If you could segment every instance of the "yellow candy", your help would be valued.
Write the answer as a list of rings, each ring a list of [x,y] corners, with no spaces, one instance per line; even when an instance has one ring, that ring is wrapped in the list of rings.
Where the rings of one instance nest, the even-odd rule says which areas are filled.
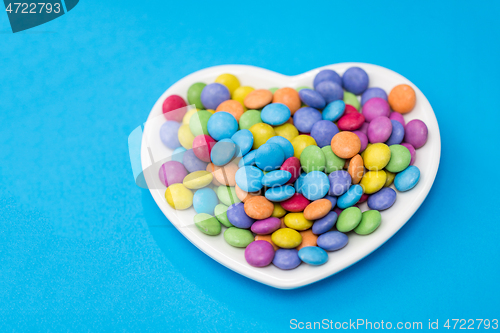
[[[297,230],[301,231],[309,229],[313,225],[313,221],[311,221],[305,218],[303,213],[301,212],[299,213],[291,213],[287,214],[284,218],[284,222],[287,227]]]
[[[276,135],[281,136],[285,138],[290,141],[291,141],[300,134],[299,133],[299,132],[295,126],[289,123],[285,123],[285,124],[278,126],[274,128]]]
[[[375,143],[366,148],[363,155],[363,160],[365,168],[369,170],[381,170],[388,164],[391,157],[391,150],[386,144],[382,143]]]
[[[302,237],[300,233],[295,230],[287,228],[279,229],[272,234],[271,239],[274,244],[281,248],[294,248],[300,245],[302,241]]]
[[[257,149],[258,148],[262,145],[267,142],[268,139],[275,136],[275,132],[273,128],[269,125],[264,123],[257,123],[250,127],[249,131],[252,133],[254,140],[253,145],[253,149]]]
[[[182,123],[184,125],[189,125],[189,121],[190,121],[192,115],[198,111],[200,110],[196,109],[192,109],[188,111],[187,111],[183,118]]]
[[[280,218],[284,216],[287,212],[278,202],[275,202],[273,212],[271,216],[274,217]]]
[[[202,170],[204,171],[196,171],[189,174],[185,177],[183,181],[183,185],[189,189],[199,189],[207,186],[212,182],[213,178],[213,174],[207,171]]]
[[[168,204],[173,208],[179,210],[183,210],[188,208],[192,206],[193,200],[193,195],[192,191],[187,188],[182,184],[177,183],[172,185],[171,185],[166,189],[165,196]]]
[[[303,150],[307,147],[313,145],[317,146],[315,139],[308,135],[298,135],[298,136],[294,138],[291,142],[294,149],[294,155],[295,157],[300,159],[300,156]]]
[[[241,86],[237,88],[232,95],[232,99],[235,100],[236,100],[241,103],[244,108],[244,111],[248,110],[247,109],[244,105],[244,100],[247,95],[254,90],[256,90],[254,88],[247,86]]]
[[[193,145],[194,137],[189,127],[189,125],[181,125],[178,131],[178,138],[181,145],[186,149],[191,149]]]
[[[227,87],[231,95],[232,95],[237,88],[240,87],[240,83],[237,77],[231,74],[222,74],[216,78],[214,82],[222,84]]]
[[[381,189],[386,184],[387,176],[386,172],[382,170],[378,171],[369,171],[365,174],[361,180],[360,185],[362,186],[364,193],[369,194],[375,193]]]
[[[215,110],[211,109],[209,109],[205,110],[213,114],[215,113]]]
[[[386,170],[383,171],[385,171],[387,175],[387,179],[385,184],[384,187],[389,187],[393,182],[396,175],[395,173],[390,172]]]

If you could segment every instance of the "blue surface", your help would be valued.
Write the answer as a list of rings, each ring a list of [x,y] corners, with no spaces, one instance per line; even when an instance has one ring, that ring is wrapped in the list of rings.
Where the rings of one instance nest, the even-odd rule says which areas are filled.
[[[196,5],[179,2],[95,1],[82,1],[68,14],[24,33],[12,34],[5,14],[0,14],[0,154],[0,331],[182,331],[289,331],[291,318],[303,321],[365,319],[373,321],[423,321],[425,329],[430,318],[442,326],[447,318],[498,318],[500,305],[499,277],[500,225],[497,214],[499,156],[497,150],[499,115],[495,101],[500,88],[499,43],[499,2],[489,1],[466,6],[452,1],[433,2],[426,5],[393,1],[391,5],[371,1],[351,7],[348,2],[333,2],[324,8],[309,3],[296,7],[267,1],[262,3],[232,2],[220,7],[206,1]],[[144,121],[159,95],[181,77],[207,66],[231,63],[250,64],[293,75],[330,63],[358,61],[382,65],[405,75],[425,93],[436,112],[442,135],[442,157],[437,179],[425,203],[400,232],[364,261],[326,280],[295,291],[276,290],[244,278],[209,259],[169,225],[147,191],[135,186],[128,158],[127,136]],[[232,16],[229,24],[220,16]]]

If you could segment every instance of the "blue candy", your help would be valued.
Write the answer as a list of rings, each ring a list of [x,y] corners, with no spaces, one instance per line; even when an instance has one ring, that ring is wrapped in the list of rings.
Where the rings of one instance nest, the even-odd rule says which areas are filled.
[[[337,100],[328,104],[325,108],[322,113],[322,117],[324,120],[328,120],[333,122],[338,120],[344,113],[345,109],[345,102],[342,100]]]
[[[387,94],[384,89],[374,87],[373,88],[369,88],[362,94],[361,99],[361,105],[364,105],[369,99],[374,98],[376,97],[381,98],[387,101],[388,97],[387,98]]]
[[[338,127],[331,121],[327,120],[320,120],[313,125],[310,134],[315,140],[317,144],[320,148],[331,144],[331,141],[334,135],[338,133],[339,131]]]
[[[211,109],[216,110],[217,107],[223,102],[230,99],[230,93],[227,87],[219,83],[212,83],[205,86],[202,91],[200,98],[203,105],[206,109]]]
[[[185,151],[183,155],[183,159],[182,162],[188,172],[193,173],[191,172],[206,170],[208,163],[202,161],[195,155],[193,149],[188,149],[190,150]]]
[[[280,269],[285,270],[293,269],[297,267],[302,263],[298,255],[298,251],[295,249],[278,249],[275,253],[274,258],[272,262],[274,265]]]
[[[391,207],[395,203],[397,195],[395,191],[391,188],[387,187],[382,189],[379,191],[369,196],[367,203],[369,208],[373,210],[377,210],[379,211],[387,209]]]
[[[175,149],[179,147],[181,147],[181,145],[178,138],[178,131],[181,124],[175,121],[166,121],[160,128],[160,138],[164,145],[171,149]]]
[[[172,160],[175,161],[182,163],[183,163],[183,156],[185,151],[186,153],[186,149],[183,147],[179,147],[175,149],[172,154]]]
[[[246,229],[250,228],[255,221],[255,220],[249,217],[245,212],[243,203],[236,203],[228,207],[227,213],[227,217],[229,221],[232,224],[237,228]]]
[[[304,177],[308,174],[306,173],[301,173],[296,181],[295,180],[294,187],[297,193],[301,193],[300,189],[303,184]]]
[[[253,145],[253,141],[254,141],[252,133],[247,129],[244,129],[237,131],[231,138],[232,141],[237,144],[240,150],[240,154],[244,156],[245,155],[250,151]]]
[[[219,204],[218,198],[215,192],[210,188],[203,188],[196,191],[193,196],[193,207],[197,214],[204,213],[208,214],[213,215],[214,213],[215,206]]]
[[[327,262],[328,260],[328,255],[322,248],[313,246],[309,246],[303,248],[299,250],[298,255],[301,260],[306,263],[312,265],[321,265]]]
[[[238,129],[238,123],[234,117],[234,116],[227,112],[219,111],[221,112],[217,112],[210,117],[207,124],[207,129],[209,134],[214,140],[219,141],[223,139],[228,139],[232,137],[236,133]]]
[[[325,107],[326,103],[325,99],[321,96],[321,94],[314,90],[308,89],[303,89],[299,91],[299,96],[302,102],[308,106],[319,109],[321,109]]]
[[[342,79],[343,87],[348,91],[354,94],[358,95],[363,93],[368,87],[369,83],[369,79],[367,73],[362,69],[358,67],[351,67],[343,74]]]
[[[330,183],[329,195],[335,196],[339,196],[343,194],[348,190],[352,183],[352,179],[350,175],[347,171],[343,170],[338,170],[329,174],[328,178]]]
[[[265,192],[265,197],[269,200],[275,202],[280,202],[288,199],[294,195],[295,191],[295,190],[293,186],[287,185],[285,186],[278,186],[270,188]]]
[[[241,158],[238,164],[238,165],[240,168],[246,165],[254,165],[255,163],[255,158],[256,150],[252,150],[254,151],[251,151]]]
[[[363,190],[361,186],[356,184],[350,187],[347,192],[346,192],[341,196],[338,198],[337,202],[337,206],[342,209],[344,209],[350,207],[354,205],[358,202],[361,197],[363,193]]]
[[[262,179],[264,175],[262,171],[258,168],[254,166],[244,166],[238,170],[235,175],[235,179],[236,183],[243,191],[250,192],[254,192],[259,190],[263,187],[262,183]]]
[[[285,105],[281,103],[271,103],[264,107],[261,112],[261,119],[263,122],[273,126],[277,126],[283,124],[290,118],[291,114],[290,109]]]
[[[263,176],[262,181],[263,186],[269,187],[286,184],[291,177],[292,176],[290,172],[285,170],[276,170],[268,173]]]
[[[320,171],[313,171],[306,174],[303,178],[300,185],[299,192],[304,195],[307,199],[312,201],[317,200],[324,197],[328,192],[330,185],[328,178],[326,174]]]
[[[315,89],[320,93],[327,103],[331,103],[333,101],[338,100],[342,100],[344,96],[344,93],[341,85],[338,84],[331,81],[324,81],[320,83],[319,83]]]
[[[290,141],[285,138],[281,136],[274,136],[267,140],[266,144],[268,144],[272,143],[277,144],[281,147],[285,155],[285,160],[293,156],[294,156],[294,150],[293,146]]]
[[[283,150],[278,144],[270,143],[265,143],[264,145],[260,146],[257,150],[255,157],[256,166],[262,170],[267,171],[275,170],[280,168],[285,159],[285,155]]]
[[[387,141],[385,142],[388,146],[396,144],[400,144],[403,140],[405,132],[404,127],[400,122],[395,120],[391,120],[392,126],[392,131],[391,135]]]
[[[341,86],[342,84],[342,80],[339,74],[334,71],[329,69],[327,69],[320,71],[315,77],[313,82],[313,86],[316,90],[317,85],[322,82],[327,81],[331,81],[336,83]]]
[[[331,202],[332,206],[331,210],[333,210],[335,208],[337,200],[337,197],[332,196],[328,195],[327,194],[324,198],[324,199],[328,199]]]
[[[311,107],[303,107],[296,111],[293,117],[293,123],[295,127],[300,131],[298,132],[306,133],[310,133],[312,128],[314,124],[322,119],[322,115],[321,112]]]
[[[348,242],[348,236],[338,231],[330,231],[320,235],[317,240],[318,246],[327,251],[335,251],[340,249],[346,246]]]
[[[312,227],[312,232],[317,235],[323,234],[323,233],[327,232],[332,229],[336,222],[338,217],[337,213],[333,211],[331,211],[324,217],[320,219],[315,221]]]
[[[404,170],[396,175],[394,180],[394,184],[397,190],[402,192],[407,191],[415,187],[419,180],[420,176],[420,172],[418,167],[414,166],[409,166]]]
[[[231,161],[235,156],[237,151],[237,147],[235,143],[230,139],[223,139],[214,145],[211,151],[211,160],[215,166],[221,166],[225,165]]]

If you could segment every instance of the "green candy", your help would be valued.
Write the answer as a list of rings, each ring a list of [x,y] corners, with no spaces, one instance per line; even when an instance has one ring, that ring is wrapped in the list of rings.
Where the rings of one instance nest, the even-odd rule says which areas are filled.
[[[271,91],[270,92],[274,94],[275,92],[276,91],[280,88],[274,87],[267,90]]]
[[[307,173],[314,171],[325,171],[326,161],[325,155],[323,151],[317,146],[312,145],[305,148],[302,152],[300,156],[300,161],[302,169]]]
[[[357,109],[358,111],[360,107],[360,102],[358,101],[357,96],[350,92],[345,91],[344,93],[344,97],[343,101],[347,104],[351,105]]]
[[[201,213],[194,216],[194,221],[197,228],[203,233],[208,235],[212,235],[212,236],[220,234],[221,230],[221,225],[218,220],[214,217],[208,214],[204,213]]]
[[[401,145],[396,144],[389,147],[391,152],[391,157],[388,164],[386,165],[385,169],[393,173],[397,173],[402,171],[408,167],[410,163],[411,159],[411,154],[409,150],[405,147]]]
[[[299,92],[303,89],[308,89],[312,90],[310,87],[306,86],[302,86],[295,89],[297,90],[295,91]]]
[[[229,227],[224,233],[224,238],[229,245],[240,248],[244,248],[254,241],[254,237],[251,231],[234,227]]]
[[[339,170],[342,170],[345,164],[345,160],[335,155],[332,150],[330,145],[329,145],[322,148],[321,149],[323,152],[325,156],[326,162],[326,168],[325,172],[328,173]]]
[[[205,110],[200,110],[202,111],[198,111],[192,115],[189,121],[189,127],[192,133],[195,137],[203,134],[208,135],[208,133],[207,126],[209,118],[213,115],[211,113]]]
[[[357,207],[352,206],[346,209],[341,212],[339,216],[336,224],[338,231],[343,232],[348,232],[352,230],[358,226],[361,221],[362,217],[361,210]]]
[[[204,107],[201,101],[201,93],[203,89],[206,85],[207,84],[199,82],[191,85],[188,90],[187,95],[188,104],[192,105],[193,104],[195,105],[197,109],[204,109]]]
[[[233,204],[241,202],[238,198],[235,192],[235,188],[222,185],[218,187],[217,191],[217,195],[219,199],[223,204],[227,206],[231,206]]]
[[[227,214],[227,212],[228,206],[227,206],[223,204],[219,204],[215,206],[214,210],[214,214],[215,216],[221,224],[227,227],[231,227],[233,226],[228,219]]]
[[[239,121],[239,128],[242,129],[248,129],[253,126],[253,125],[258,123],[262,123],[260,112],[261,114],[261,112],[257,110],[248,110],[242,114]]]
[[[362,213],[362,217],[361,221],[358,226],[354,229],[354,232],[360,235],[367,235],[371,233],[377,229],[380,226],[381,222],[381,215],[379,211],[375,210],[369,210]]]

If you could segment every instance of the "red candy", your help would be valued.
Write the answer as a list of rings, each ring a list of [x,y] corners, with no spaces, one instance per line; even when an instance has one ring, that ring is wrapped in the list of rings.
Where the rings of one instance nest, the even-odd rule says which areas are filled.
[[[211,156],[210,158],[211,151],[216,142],[213,138],[208,135],[199,135],[194,138],[193,143],[193,151],[196,157],[205,162],[211,162]]]
[[[357,109],[353,106],[348,104],[345,105],[344,115],[346,115],[352,113],[359,113]]]
[[[358,204],[362,203],[368,200],[369,196],[368,194],[364,193],[363,193],[361,197],[357,203]]]
[[[295,193],[292,197],[282,202],[281,203],[282,208],[290,212],[301,212],[309,205],[310,201],[301,194],[297,193]]]
[[[361,114],[357,112],[355,113],[344,114],[338,121],[337,125],[340,130],[345,131],[353,131],[358,129],[362,126],[365,121],[365,117]]]
[[[164,116],[167,120],[171,120],[179,122],[182,122],[182,120],[187,111],[187,105],[183,98],[177,95],[172,95],[167,97],[164,102],[162,107]]]
[[[289,171],[292,175],[290,179],[286,184],[293,184],[298,178],[300,174],[301,165],[299,159],[295,157],[291,157],[287,159],[286,159],[280,168],[280,170],[282,170]]]

